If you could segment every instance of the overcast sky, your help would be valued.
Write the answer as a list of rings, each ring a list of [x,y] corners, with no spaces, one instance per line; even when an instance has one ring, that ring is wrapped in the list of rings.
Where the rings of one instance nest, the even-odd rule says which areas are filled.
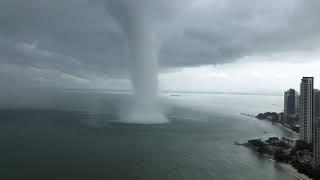
[[[202,91],[251,91],[280,92],[291,87],[298,88],[301,76],[316,76],[316,87],[320,89],[320,0],[314,0],[217,0],[194,0],[192,5],[175,24],[174,31],[163,43],[159,56],[159,62],[161,66],[160,83],[162,89],[171,90]],[[102,0],[0,0],[0,85],[9,89],[15,89],[23,87],[93,88],[120,89],[126,89],[131,86],[128,80],[128,58],[126,39],[119,26],[109,14]],[[147,8],[151,12],[156,12],[163,16],[169,13],[159,8],[159,0],[135,0],[141,11]],[[165,6],[171,7],[171,11],[179,10],[183,5],[181,0],[163,0]],[[147,2],[148,6],[143,6]]]

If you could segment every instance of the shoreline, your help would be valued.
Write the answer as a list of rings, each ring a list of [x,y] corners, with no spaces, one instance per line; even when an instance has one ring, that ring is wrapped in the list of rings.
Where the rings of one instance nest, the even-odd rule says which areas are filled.
[[[276,122],[276,125],[286,130],[287,131],[288,131],[298,137],[299,137],[299,133],[291,129],[280,123]]]
[[[279,162],[273,159],[273,157],[271,155],[263,154],[263,156],[271,161],[277,166],[279,167],[286,172],[291,175],[294,176],[300,180],[313,180],[313,179],[304,174],[298,172],[298,170],[296,169],[290,164],[282,162]]]
[[[313,180],[313,179],[304,174],[297,172],[299,171],[292,166],[292,165],[287,163],[281,162],[276,161],[271,155],[266,154],[262,154],[263,156],[271,161],[277,166],[281,168],[282,170],[295,177],[299,179],[300,180]],[[250,148],[249,145],[248,147]],[[257,151],[256,153],[258,153]]]
[[[262,153],[262,154],[256,151],[257,150],[254,146],[245,143],[241,145],[245,147],[246,147],[251,150],[252,150],[257,154],[261,155],[265,158],[273,162],[274,164],[275,165],[279,167],[284,171],[290,175],[291,175],[299,179],[300,180],[313,180],[313,179],[304,174],[301,173],[290,164],[289,163],[281,162],[276,161],[271,155]]]
[[[277,165],[278,166],[282,169],[284,170],[291,175],[292,175],[301,180],[313,180],[313,179],[304,174],[298,172],[297,169],[296,169],[289,164],[280,162],[277,162],[275,161]]]
[[[242,116],[245,116],[257,119],[258,120],[262,120],[267,121],[273,124],[286,130],[287,131],[288,131],[298,137],[299,135],[299,133],[290,128],[279,122],[274,122],[268,119],[261,119],[257,118],[257,116],[252,114],[240,113]]]

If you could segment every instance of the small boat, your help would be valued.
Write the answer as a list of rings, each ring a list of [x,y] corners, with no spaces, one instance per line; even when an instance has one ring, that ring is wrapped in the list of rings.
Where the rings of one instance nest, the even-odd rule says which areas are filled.
[[[177,97],[182,96],[180,95],[173,94],[173,95],[170,96]]]

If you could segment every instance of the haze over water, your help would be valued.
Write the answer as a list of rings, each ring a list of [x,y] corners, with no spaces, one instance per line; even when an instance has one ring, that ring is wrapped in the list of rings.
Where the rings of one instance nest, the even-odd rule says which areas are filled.
[[[27,109],[23,108],[0,111],[0,140],[1,144],[0,154],[0,179],[126,179],[130,180],[139,179],[170,179],[175,180],[198,179],[202,180],[211,179],[231,180],[236,179],[240,180],[253,179],[280,180],[295,179],[280,168],[273,162],[244,147],[235,146],[234,141],[243,142],[253,138],[264,138],[276,135],[294,137],[291,133],[266,121],[261,121],[240,115],[240,113],[249,113],[254,114],[267,111],[282,111],[282,96],[209,95],[193,94],[183,94],[173,97],[168,94],[162,95],[162,103],[171,122],[167,124],[157,125],[133,125],[120,123],[117,113],[127,101],[127,94],[112,94],[103,92],[79,91],[61,93],[57,99],[69,98],[67,102],[56,100],[65,106],[56,103],[54,107],[42,109],[35,107]]]

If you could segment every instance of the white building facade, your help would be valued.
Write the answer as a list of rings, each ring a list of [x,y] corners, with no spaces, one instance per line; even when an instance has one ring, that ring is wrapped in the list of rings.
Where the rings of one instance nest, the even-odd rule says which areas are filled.
[[[303,77],[301,81],[300,88],[300,126],[299,139],[309,143],[313,142],[312,141],[312,134],[313,128],[312,130],[313,118],[314,114],[313,113],[313,102],[314,96],[313,98],[314,90],[314,78],[312,77]]]

